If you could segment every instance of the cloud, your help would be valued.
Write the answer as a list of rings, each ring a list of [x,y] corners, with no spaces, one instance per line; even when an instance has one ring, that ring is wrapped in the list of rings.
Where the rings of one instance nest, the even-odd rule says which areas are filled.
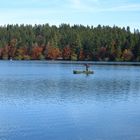
[[[16,0],[11,1],[7,0],[5,0],[1,3],[0,8],[0,24],[4,24],[27,23],[32,24],[36,23],[40,24],[49,22],[48,23],[57,25],[61,23],[83,24],[86,25],[88,24],[93,25],[103,24],[104,25],[115,25],[113,24],[124,26],[128,24],[134,27],[134,26],[139,27],[140,6],[140,2],[133,2],[129,0],[116,0],[118,1],[109,0],[103,1],[105,0],[62,0],[64,1],[56,0],[26,0],[22,1]],[[131,24],[132,20],[134,23]]]
[[[73,5],[77,7],[80,7],[81,5],[81,0],[72,0]]]
[[[83,11],[88,9],[89,8],[94,7],[98,4],[99,0],[85,0],[87,1],[83,0],[70,0],[70,4],[72,4],[70,6],[72,9],[83,10]]]
[[[120,11],[140,11],[140,4],[125,4],[127,5],[116,6],[118,7],[114,7],[107,9],[103,9],[106,11],[117,11],[115,12]]]
[[[71,11],[74,12],[95,12],[114,12],[123,11],[121,12],[128,11],[140,11],[140,3],[133,2],[133,3],[121,1],[119,0],[115,2],[111,0],[104,1],[102,0],[62,0],[64,1],[56,0],[26,0],[22,1],[16,0],[12,1],[6,0],[2,2],[0,6],[1,9],[5,9],[5,10],[9,9],[13,10],[14,9],[20,9],[25,8],[25,9],[29,8],[30,10],[31,11],[35,9],[45,9],[56,12],[62,11],[65,12]]]
[[[113,5],[114,6],[103,5],[100,3],[98,3],[98,1],[95,3],[90,4],[86,4],[78,2],[75,1],[77,5],[72,8],[76,8],[80,11],[78,12],[92,12],[92,13],[96,12],[94,13],[99,12],[133,12],[137,11],[135,12],[140,12],[140,3],[136,4],[129,3],[115,6]]]

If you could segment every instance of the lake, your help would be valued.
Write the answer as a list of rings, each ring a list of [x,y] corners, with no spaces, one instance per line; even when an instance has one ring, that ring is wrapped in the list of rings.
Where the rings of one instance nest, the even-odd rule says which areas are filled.
[[[83,74],[77,75],[72,74],[74,69],[81,70],[86,68],[80,64],[71,64],[49,63],[45,61],[0,61],[0,140],[140,140],[140,67],[138,66],[100,65],[94,65],[90,67],[96,72],[92,75],[85,75]]]

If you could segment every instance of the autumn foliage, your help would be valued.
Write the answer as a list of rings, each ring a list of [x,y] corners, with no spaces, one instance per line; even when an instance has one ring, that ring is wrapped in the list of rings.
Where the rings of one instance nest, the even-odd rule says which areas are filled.
[[[67,46],[63,48],[62,55],[64,60],[70,60],[71,56],[71,49],[67,44]]]
[[[32,52],[31,57],[33,60],[37,60],[41,58],[42,54],[43,48],[38,46],[34,46],[32,49]]]
[[[58,27],[53,25],[51,27],[48,23],[43,25],[7,25],[0,28],[0,59],[5,60],[11,59],[20,60],[45,60],[43,59],[50,60],[79,60],[86,61],[84,60],[95,61],[140,61],[140,33],[138,30],[134,30],[134,32],[131,32],[129,27],[125,28],[120,28],[116,26],[112,27],[99,25],[96,27],[91,26],[75,25],[71,26],[66,24],[62,24]]]
[[[48,50],[47,55],[47,59],[51,59],[55,60],[60,57],[61,57],[61,53],[59,49],[60,48],[57,48],[50,46],[46,49]]]

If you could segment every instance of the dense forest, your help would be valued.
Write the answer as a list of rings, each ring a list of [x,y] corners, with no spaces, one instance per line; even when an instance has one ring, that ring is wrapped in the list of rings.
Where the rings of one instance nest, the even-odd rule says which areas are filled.
[[[140,34],[138,30],[134,30],[134,32],[131,32],[129,27],[125,28],[120,28],[116,26],[112,27],[99,25],[96,27],[91,26],[75,25],[71,26],[67,24],[62,24],[58,27],[53,25],[51,27],[48,23],[43,25],[8,25],[0,27],[0,59],[7,60],[7,59],[24,60],[78,60],[101,61],[140,61]]]

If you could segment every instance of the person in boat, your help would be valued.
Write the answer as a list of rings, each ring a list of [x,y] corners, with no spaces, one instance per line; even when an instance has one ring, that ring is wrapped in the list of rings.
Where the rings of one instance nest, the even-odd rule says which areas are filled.
[[[86,71],[89,71],[89,64],[85,64],[86,68]]]

